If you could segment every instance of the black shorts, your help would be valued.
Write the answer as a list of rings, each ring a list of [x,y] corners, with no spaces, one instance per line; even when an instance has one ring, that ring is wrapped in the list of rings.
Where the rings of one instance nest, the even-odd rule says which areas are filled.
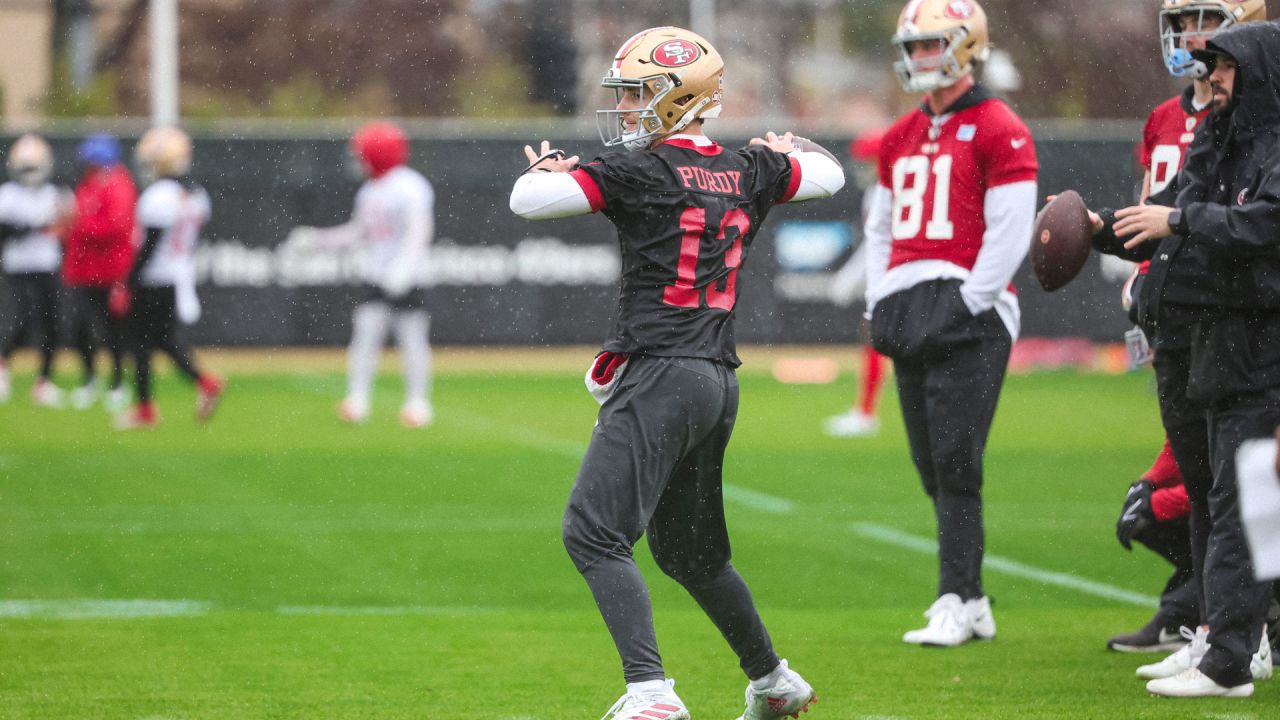
[[[425,288],[419,287],[412,288],[404,294],[397,297],[393,297],[387,294],[380,286],[370,284],[362,286],[359,295],[359,303],[374,302],[384,303],[397,310],[414,310],[425,309],[427,304],[427,293]]]

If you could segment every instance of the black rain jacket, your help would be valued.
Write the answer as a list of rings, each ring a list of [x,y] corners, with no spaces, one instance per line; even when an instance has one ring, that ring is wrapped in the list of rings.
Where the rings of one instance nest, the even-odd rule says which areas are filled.
[[[1280,23],[1260,22],[1231,27],[1208,43],[1210,50],[1230,54],[1238,62],[1232,108],[1212,114],[1199,128],[1180,173],[1168,187],[1148,199],[1148,203],[1180,208],[1183,216],[1171,237],[1127,251],[1113,233],[1114,213],[1105,214],[1106,227],[1093,241],[1098,250],[1133,260],[1151,259],[1152,265],[1136,299],[1138,320],[1154,339],[1157,349],[1189,348],[1192,354],[1188,397],[1207,406],[1229,401],[1236,396],[1280,385]]]

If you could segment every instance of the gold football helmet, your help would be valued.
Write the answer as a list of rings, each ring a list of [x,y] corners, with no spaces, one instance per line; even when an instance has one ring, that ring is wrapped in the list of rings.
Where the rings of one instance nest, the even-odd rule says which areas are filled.
[[[908,92],[928,92],[938,88],[949,86],[973,71],[975,62],[985,61],[990,53],[987,18],[981,6],[973,0],[910,0],[900,15],[896,33],[891,40],[899,54],[899,60],[894,63],[894,69],[904,90]],[[931,41],[940,42],[941,55],[917,59],[911,57],[911,44]]]
[[[1162,55],[1168,70],[1173,77],[1204,78],[1208,73],[1208,69],[1204,63],[1193,58],[1191,52],[1185,45],[1185,40],[1194,37],[1209,37],[1235,24],[1266,19],[1266,0],[1162,0],[1159,22]],[[1217,24],[1205,29],[1204,24],[1206,16],[1212,16],[1218,20]]]
[[[650,148],[657,140],[678,132],[696,119],[709,119],[719,117],[721,106],[723,63],[721,56],[707,40],[689,30],[666,26],[642,30],[622,45],[602,81],[602,86],[614,89],[616,102],[614,109],[597,111],[597,126],[605,147],[623,146],[630,150]],[[638,107],[618,109],[628,92],[639,92]]]
[[[146,132],[140,140],[135,152],[135,156],[143,171],[152,178],[177,178],[185,176],[190,168],[192,157],[192,145],[190,137],[182,130],[172,127],[156,127]]]
[[[35,134],[25,134],[16,140],[11,147],[7,159],[7,168],[10,178],[17,182],[30,187],[40,186],[47,181],[52,172],[53,158],[51,148],[45,140]]]

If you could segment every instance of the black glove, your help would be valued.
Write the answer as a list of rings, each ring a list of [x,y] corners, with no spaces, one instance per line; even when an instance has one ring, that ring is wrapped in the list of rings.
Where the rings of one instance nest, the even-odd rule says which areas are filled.
[[[1122,512],[1116,526],[1116,535],[1119,542],[1127,550],[1131,550],[1131,541],[1155,524],[1156,520],[1152,508],[1152,497],[1156,486],[1148,480],[1138,480],[1131,485],[1126,495],[1122,508]]]

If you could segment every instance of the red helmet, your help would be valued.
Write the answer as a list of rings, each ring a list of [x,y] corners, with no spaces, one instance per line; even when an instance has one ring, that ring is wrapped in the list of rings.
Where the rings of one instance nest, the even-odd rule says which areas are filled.
[[[362,126],[353,136],[351,142],[352,152],[359,161],[365,173],[372,178],[378,178],[407,161],[409,154],[409,141],[403,130],[393,123],[384,121],[375,121]]]
[[[885,129],[876,129],[862,133],[850,143],[849,153],[855,160],[869,163],[874,162],[879,158],[881,144],[886,133]]]

